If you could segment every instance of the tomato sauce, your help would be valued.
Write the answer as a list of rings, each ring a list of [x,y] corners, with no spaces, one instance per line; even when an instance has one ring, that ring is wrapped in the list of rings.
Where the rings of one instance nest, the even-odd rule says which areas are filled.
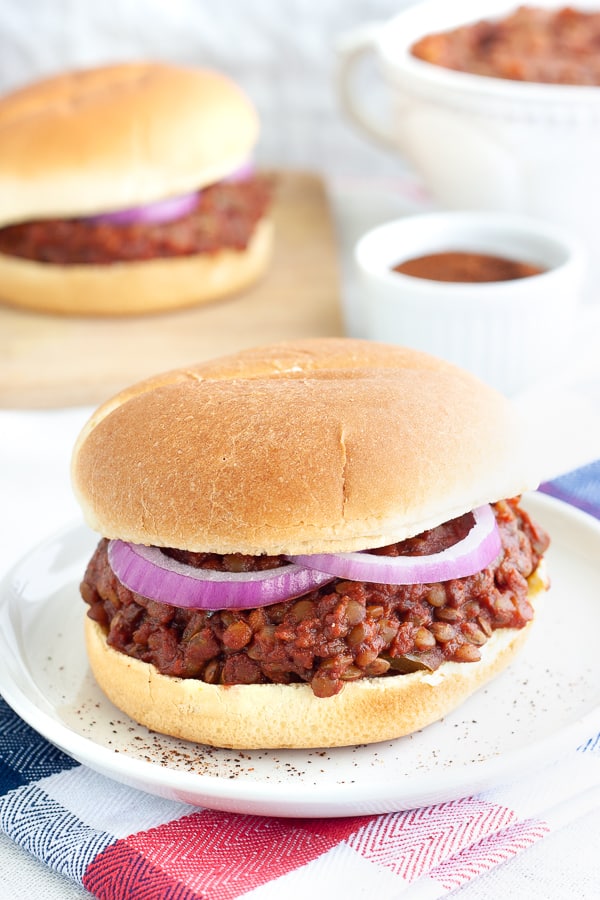
[[[498,282],[519,279],[539,274],[545,270],[528,262],[486,254],[458,251],[446,251],[412,258],[395,265],[392,271],[418,278],[443,282],[470,283]]]

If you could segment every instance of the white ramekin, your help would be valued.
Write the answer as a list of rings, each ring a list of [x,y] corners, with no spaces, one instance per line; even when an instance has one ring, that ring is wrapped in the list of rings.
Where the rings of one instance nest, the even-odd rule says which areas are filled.
[[[514,396],[552,374],[568,362],[578,309],[584,266],[584,254],[577,240],[558,228],[527,217],[501,213],[444,212],[410,216],[380,225],[364,235],[355,246],[355,254],[364,337],[417,348],[460,365],[509,396]],[[459,250],[503,256],[535,264],[546,271],[541,274],[505,282],[460,284],[436,282],[393,272],[393,267],[408,258],[449,250]]]
[[[453,209],[498,210],[535,216],[573,230],[591,249],[590,272],[595,271],[594,284],[600,290],[600,87],[540,84],[485,77],[445,69],[414,58],[409,49],[423,35],[482,19],[503,17],[520,4],[515,0],[425,0],[387,21],[371,23],[343,36],[339,43],[337,82],[341,106],[363,133],[384,144],[410,164],[422,178],[433,199],[443,207]],[[360,89],[359,68],[365,56],[377,59],[381,91],[375,85],[375,92],[389,98],[389,115],[377,118],[372,110],[381,108],[381,103],[366,102]],[[563,0],[536,0],[535,6],[553,8],[565,6]],[[599,9],[599,0],[577,0],[577,9]]]

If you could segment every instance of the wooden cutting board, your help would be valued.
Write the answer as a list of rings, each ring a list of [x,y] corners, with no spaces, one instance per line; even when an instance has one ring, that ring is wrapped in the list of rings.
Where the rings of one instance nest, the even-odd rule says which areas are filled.
[[[323,183],[315,174],[300,172],[279,172],[273,216],[275,223],[275,247],[273,263],[265,279],[245,293],[208,305],[161,315],[121,318],[85,318],[52,316],[0,306],[0,408],[46,408],[99,403],[123,387],[146,376],[261,343],[305,337],[338,335],[342,333],[336,247],[331,217]]]

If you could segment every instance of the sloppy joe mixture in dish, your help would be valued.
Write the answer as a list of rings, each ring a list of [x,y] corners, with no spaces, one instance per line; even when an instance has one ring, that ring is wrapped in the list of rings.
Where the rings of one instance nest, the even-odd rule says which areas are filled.
[[[450,69],[491,77],[531,82],[578,85],[600,85],[600,12],[586,12],[570,7],[553,10],[524,6],[502,19],[470,23],[450,31],[430,34],[417,41],[411,49],[413,55],[427,62]]]

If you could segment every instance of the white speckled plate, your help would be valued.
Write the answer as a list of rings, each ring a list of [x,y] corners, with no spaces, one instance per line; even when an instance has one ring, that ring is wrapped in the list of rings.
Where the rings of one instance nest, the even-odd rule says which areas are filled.
[[[539,494],[528,498],[528,507],[553,536],[547,562],[553,584],[525,650],[511,668],[445,719],[410,737],[369,746],[313,751],[233,751],[212,749],[157,735],[133,723],[104,698],[89,672],[81,635],[85,607],[78,594],[78,583],[98,538],[82,527],[55,536],[36,548],[15,567],[0,587],[0,691],[13,709],[35,729],[74,758],[109,777],[151,793],[194,804],[235,812],[285,816],[337,816],[386,812],[452,799],[497,783],[560,754],[588,736],[600,720],[600,657],[597,636],[600,632],[600,523],[567,505]]]

